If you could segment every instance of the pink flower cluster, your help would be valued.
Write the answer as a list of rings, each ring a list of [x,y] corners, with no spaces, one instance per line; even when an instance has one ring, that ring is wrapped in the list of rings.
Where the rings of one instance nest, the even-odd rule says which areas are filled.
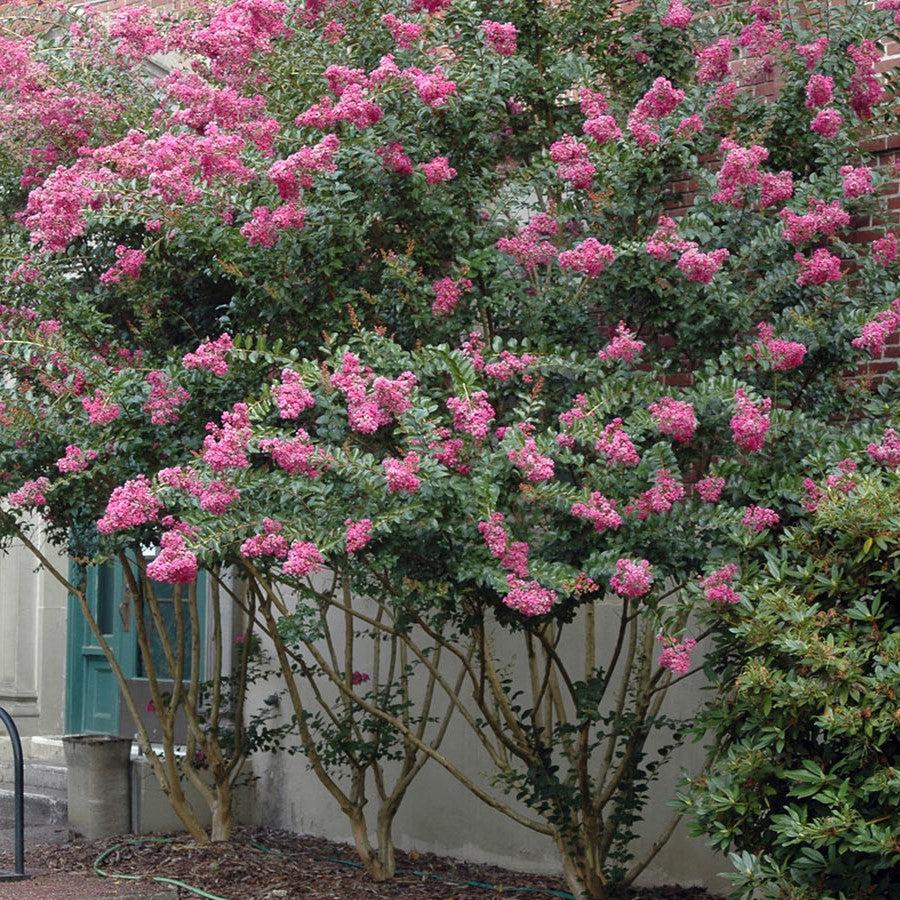
[[[854,63],[854,72],[851,78],[849,87],[850,105],[858,117],[863,120],[871,118],[874,106],[883,101],[888,94],[878,77],[876,67],[882,57],[882,51],[873,40],[864,40],[858,45],[850,44],[847,48],[847,54]]]
[[[864,349],[873,357],[881,356],[885,351],[888,338],[897,330],[900,329],[900,297],[892,302],[891,307],[878,313],[874,319],[864,324],[859,335],[850,342],[856,349]]]
[[[432,287],[435,297],[431,309],[433,316],[447,316],[452,314],[459,302],[463,293],[471,290],[473,286],[471,280],[464,278],[455,279],[448,276],[433,282]]]
[[[392,493],[404,492],[409,493],[415,493],[421,484],[418,476],[420,457],[416,452],[408,452],[402,459],[390,458],[385,459],[382,464],[386,477],[388,491]]]
[[[141,250],[128,248],[123,245],[116,246],[115,254],[117,259],[115,264],[101,274],[99,280],[101,284],[110,285],[118,283],[124,279],[138,279],[147,255]]]
[[[417,382],[416,378],[411,372],[405,371],[394,380],[381,376],[375,378],[371,368],[362,366],[358,357],[354,353],[346,352],[343,357],[341,370],[332,375],[331,384],[344,395],[347,405],[349,426],[355,431],[365,434],[371,434],[403,414],[412,406],[410,395]]]
[[[262,532],[254,535],[244,541],[241,546],[240,551],[242,555],[248,558],[256,558],[267,556],[283,559],[289,554],[289,543],[282,533],[283,529],[283,524],[266,516],[262,524],[263,528]]]
[[[412,174],[414,170],[413,162],[405,152],[403,145],[398,142],[392,142],[387,145],[381,147],[376,150],[376,154],[381,158],[383,166],[389,171],[402,176],[408,176]]]
[[[431,185],[441,183],[453,179],[457,174],[457,170],[450,166],[447,156],[436,156],[431,161],[419,164],[419,168],[424,174],[427,183]]]
[[[446,402],[447,409],[453,414],[453,429],[469,434],[480,442],[487,437],[490,427],[490,423],[495,419],[496,413],[489,401],[487,393],[483,391],[478,391],[464,398],[458,397],[450,397]]]
[[[616,328],[615,335],[603,349],[598,352],[598,358],[602,360],[618,359],[630,364],[642,353],[645,347],[645,343],[637,339],[636,333],[629,329],[624,322],[620,322]]]
[[[805,105],[809,108],[815,108],[824,106],[831,102],[833,96],[834,86],[834,79],[828,76],[816,73],[809,78],[805,91],[806,95],[806,100]]]
[[[403,21],[392,14],[386,14],[381,17],[381,23],[390,33],[397,46],[402,49],[410,49],[422,36],[424,29],[421,24]]]
[[[832,254],[825,247],[820,247],[808,258],[799,252],[794,254],[794,261],[798,263],[800,270],[795,283],[800,286],[811,285],[821,285],[840,280],[842,275],[840,258]]]
[[[679,259],[677,265],[678,269],[683,272],[689,281],[704,284],[709,284],[715,274],[719,270],[730,255],[729,251],[723,247],[708,253],[702,252],[693,246],[684,252]]]
[[[240,229],[240,234],[247,239],[248,245],[270,248],[276,245],[279,238],[280,232],[287,230],[300,230],[305,226],[306,210],[295,203],[291,202],[280,205],[271,211],[268,207],[261,206],[254,208],[251,213],[251,219],[242,225]]]
[[[718,476],[707,476],[696,482],[696,489],[698,494],[704,502],[713,503],[718,502],[724,489],[726,481],[725,478]]]
[[[820,110],[813,119],[810,125],[810,130],[826,138],[831,138],[837,135],[844,121],[841,113],[836,109],[829,107]]]
[[[215,516],[222,516],[232,504],[240,498],[239,489],[218,478],[206,485],[201,485],[199,491],[195,493],[198,498],[201,509]]]
[[[784,224],[783,235],[788,242],[795,244],[801,244],[819,236],[829,237],[850,225],[850,216],[843,208],[838,199],[827,203],[813,197],[809,202],[809,212],[805,214],[798,214],[788,208],[783,209],[778,213]]]
[[[505,525],[505,516],[499,512],[493,512],[489,520],[479,522],[477,527],[491,555],[499,561],[502,567],[520,578],[527,578],[529,571],[528,559],[529,555],[529,546],[526,542],[518,541],[510,541]]]
[[[209,371],[218,376],[224,376],[228,371],[228,366],[225,357],[226,353],[234,349],[233,341],[230,335],[224,333],[214,341],[205,340],[198,346],[197,350],[184,355],[181,362],[187,369],[203,369]]]
[[[15,508],[43,506],[47,504],[46,493],[50,488],[50,482],[48,478],[42,476],[36,479],[25,481],[19,489],[8,494],[6,500],[10,507]]]
[[[663,468],[657,471],[655,479],[655,485],[637,497],[633,504],[629,504],[624,510],[628,513],[636,513],[639,520],[644,521],[652,514],[661,514],[669,511],[675,503],[684,498],[685,494],[685,488],[667,469]]]
[[[334,157],[340,147],[340,139],[333,133],[325,136],[316,145],[303,147],[286,158],[273,163],[267,173],[269,178],[276,186],[283,201],[292,201],[298,199],[302,190],[313,187],[313,174],[334,172],[337,168]]]
[[[825,53],[829,45],[829,38],[822,36],[811,43],[803,45],[795,45],[796,52],[804,59],[807,70],[812,71],[818,64]]]
[[[518,449],[510,449],[507,453],[508,458],[522,473],[529,482],[535,483],[552,479],[555,472],[555,465],[552,459],[543,455],[539,452],[534,438],[529,436],[525,439],[523,447]]]
[[[736,412],[730,421],[730,425],[733,439],[736,445],[747,452],[759,452],[764,447],[766,435],[771,425],[769,414],[772,406],[771,398],[764,398],[759,405],[754,404],[743,389],[738,389],[735,394]]]
[[[487,20],[481,22],[481,28],[484,38],[485,45],[501,56],[514,56],[517,49],[517,30],[514,24]]]
[[[315,398],[302,382],[300,374],[291,368],[283,368],[281,372],[281,382],[272,388],[272,394],[279,411],[280,418],[287,420],[297,419],[303,411],[312,408],[315,404]]]
[[[282,568],[287,574],[299,577],[303,577],[313,574],[322,570],[325,562],[324,558],[315,544],[307,541],[293,541],[289,548],[287,556]]]
[[[769,158],[769,150],[761,145],[753,145],[748,148],[742,147],[729,138],[724,138],[720,143],[720,149],[726,153],[724,160],[717,174],[717,191],[711,196],[712,202],[728,204],[739,208],[744,201],[746,189],[760,185],[763,175],[760,169],[761,164]]]
[[[178,408],[190,399],[190,392],[179,386],[174,386],[166,374],[159,370],[153,370],[147,374],[145,381],[150,385],[150,392],[143,406],[144,411],[148,413],[152,424],[157,425],[166,425],[176,423],[179,419]]]
[[[550,148],[550,157],[552,161],[558,164],[557,173],[560,179],[570,183],[574,188],[587,190],[591,188],[596,169],[589,159],[589,150],[587,145],[577,140],[573,135],[565,134],[561,139],[553,143]]]
[[[371,541],[373,524],[370,518],[365,518],[355,521],[349,518],[345,522],[346,529],[345,536],[345,540],[346,552],[351,555],[364,548]]]
[[[588,502],[577,502],[572,505],[570,511],[573,516],[591,522],[595,531],[602,532],[608,529],[616,529],[622,524],[623,520],[621,516],[616,510],[616,501],[608,499],[600,492],[592,492]]]
[[[642,97],[628,116],[627,126],[638,145],[645,149],[659,144],[661,140],[660,133],[652,123],[661,120],[675,110],[685,97],[684,90],[674,88],[670,81],[663,77],[658,77],[647,92]]]
[[[873,461],[884,465],[889,468],[900,468],[900,434],[894,428],[887,428],[880,443],[870,442],[867,447],[867,453]]]
[[[277,438],[265,439],[259,442],[259,449],[264,452],[268,452],[279,467],[290,474],[296,475],[301,474],[311,478],[317,478],[321,473],[321,468],[326,460],[312,442],[309,435],[305,429],[299,428],[294,437],[289,439]]]
[[[732,38],[726,36],[719,39],[713,43],[695,52],[698,65],[697,72],[697,81],[702,84],[718,82],[725,78],[729,72],[729,64],[735,45]]]
[[[604,455],[611,461],[619,462],[627,466],[638,465],[640,458],[630,437],[624,429],[622,419],[617,417],[605,426],[595,445],[595,450]]]
[[[512,237],[503,237],[498,240],[496,246],[500,252],[513,257],[527,272],[532,273],[538,266],[547,264],[556,257],[556,247],[546,238],[555,236],[559,230],[558,223],[545,213],[540,213],[532,218],[526,226],[521,229]]]
[[[523,581],[518,579],[513,575],[508,575],[507,580],[510,589],[503,599],[503,604],[525,616],[532,617],[547,614],[556,602],[557,596],[555,592],[536,581]]]
[[[671,436],[679,443],[686,444],[690,442],[697,427],[697,419],[693,406],[685,401],[680,401],[670,397],[664,397],[650,405],[648,409],[660,433]]]
[[[697,246],[691,242],[677,238],[677,223],[670,217],[663,215],[658,218],[656,229],[646,242],[645,247],[647,254],[659,260],[667,260],[671,259],[673,252],[678,251],[683,252]]]
[[[612,247],[608,244],[602,244],[595,238],[588,238],[570,250],[560,253],[558,259],[560,268],[567,269],[584,274],[590,278],[596,278],[603,272],[605,267],[613,262],[615,255]]]
[[[247,468],[249,463],[246,453],[252,433],[249,417],[249,409],[245,403],[236,403],[231,411],[222,412],[222,426],[210,422],[206,424],[207,433],[203,443],[203,461],[216,472],[229,468]]]
[[[610,587],[621,597],[636,599],[649,593],[654,579],[649,561],[645,559],[639,560],[622,559],[617,560],[615,573],[610,579]]]
[[[760,322],[757,326],[757,330],[760,340],[754,344],[754,351],[759,359],[767,359],[771,361],[773,371],[789,371],[798,367],[803,363],[807,349],[805,345],[799,342],[775,338],[773,328],[769,323]]]
[[[763,173],[760,194],[760,205],[762,209],[782,203],[792,198],[794,189],[792,172],[788,170],[783,170],[777,173],[769,172]]]
[[[103,516],[97,523],[97,529],[102,535],[139,526],[157,520],[161,507],[160,501],[154,496],[149,480],[140,474],[136,479],[128,480],[122,485],[115,488],[110,496]]]
[[[660,24],[666,27],[670,27],[685,30],[693,17],[693,11],[681,0],[670,0],[668,8],[665,14],[660,20]]]
[[[65,450],[65,455],[56,461],[57,469],[64,474],[80,472],[87,469],[90,463],[96,459],[98,455],[97,451],[89,449],[83,450],[77,446],[73,445],[68,445]]]
[[[873,258],[880,264],[886,267],[890,265],[898,255],[898,241],[896,235],[888,231],[884,236],[873,241],[871,246]]]
[[[756,505],[751,505],[746,507],[742,519],[742,525],[749,530],[758,533],[778,525],[780,521],[780,517],[773,509]]]
[[[692,639],[685,639],[680,642],[671,637],[658,635],[657,639],[663,646],[659,659],[659,666],[679,675],[687,673],[690,669],[692,652],[696,646],[696,641]]]
[[[849,165],[841,167],[840,172],[843,184],[843,193],[846,198],[852,199],[872,193],[874,188],[871,169],[865,166],[855,167]]]
[[[90,424],[101,425],[107,424],[119,418],[121,412],[120,407],[109,399],[103,391],[97,388],[92,396],[86,396],[81,398],[82,407],[87,414]]]
[[[737,564],[731,563],[721,568],[716,570],[704,578],[700,579],[700,584],[704,591],[704,595],[707,600],[720,604],[735,604],[741,600],[741,595],[733,588],[732,583],[738,571]]]
[[[174,529],[163,533],[160,540],[161,550],[154,560],[147,565],[147,575],[152,579],[163,583],[182,584],[190,584],[196,579],[198,570],[198,561],[196,555],[188,549],[184,534],[180,530]]]
[[[498,381],[503,382],[509,381],[517,374],[525,371],[529,367],[537,362],[537,357],[528,353],[517,355],[509,351],[503,350],[496,361],[485,364],[483,368],[485,375]],[[530,376],[526,375],[523,378],[526,382],[530,380]]]
[[[597,143],[601,145],[609,141],[621,137],[621,132],[615,119],[607,113],[608,107],[607,101],[602,93],[588,88],[582,88],[579,92],[580,108],[586,119],[583,124],[582,131],[589,136]]]

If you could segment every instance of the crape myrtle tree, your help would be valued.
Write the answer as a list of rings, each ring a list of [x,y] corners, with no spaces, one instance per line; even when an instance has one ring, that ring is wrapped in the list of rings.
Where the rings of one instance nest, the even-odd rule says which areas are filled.
[[[874,467],[890,457],[896,375],[874,385],[847,376],[897,328],[896,237],[883,229],[871,243],[851,243],[851,216],[884,217],[880,187],[895,174],[870,167],[857,148],[862,137],[886,126],[892,91],[874,69],[896,5],[735,3],[520,3],[302,4],[244,0],[159,16],[135,6],[106,19],[42,5],[7,5],[3,68],[3,459],[7,535],[25,537],[39,515],[51,537],[81,561],[132,560],[145,583],[193,584],[200,566],[272,644],[293,713],[290,736],[350,821],[362,860],[377,879],[393,873],[392,819],[422,764],[434,759],[488,804],[555,842],[574,893],[598,898],[638,877],[676,825],[665,821],[647,855],[633,857],[633,836],[652,781],[684,728],[664,708],[668,687],[701,667],[690,655],[702,635],[728,626],[743,559],[802,511],[804,480],[831,472],[832,452]],[[440,750],[451,715],[481,742],[490,777],[473,777]],[[747,84],[777,72],[780,90],[761,99]],[[356,671],[357,641],[371,644],[372,671]],[[618,618],[609,641],[597,633],[608,609]],[[362,809],[375,797],[374,842]],[[197,722],[191,733],[215,742],[217,731]],[[670,200],[689,208],[677,221],[667,216]],[[673,183],[696,186],[688,197],[673,197]]]

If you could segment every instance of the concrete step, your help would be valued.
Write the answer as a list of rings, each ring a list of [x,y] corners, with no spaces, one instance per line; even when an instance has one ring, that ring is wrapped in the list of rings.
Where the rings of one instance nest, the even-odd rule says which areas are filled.
[[[39,790],[26,789],[24,799],[25,826],[65,825],[68,821],[67,795],[65,790],[50,788],[43,788]],[[0,829],[12,828],[14,822],[14,790],[8,786],[0,786]]]
[[[29,760],[24,763],[24,782],[26,791],[35,789],[40,790],[46,788],[65,791],[67,787],[67,768],[63,765],[53,764]],[[11,762],[0,762],[0,787],[6,787],[11,789],[14,783],[14,768]]]
[[[61,737],[55,736],[29,736],[22,738],[23,754],[26,759],[37,762],[44,762],[57,765],[65,765],[65,758],[63,745]],[[3,733],[0,737],[0,762],[10,762],[12,757],[10,739]]]

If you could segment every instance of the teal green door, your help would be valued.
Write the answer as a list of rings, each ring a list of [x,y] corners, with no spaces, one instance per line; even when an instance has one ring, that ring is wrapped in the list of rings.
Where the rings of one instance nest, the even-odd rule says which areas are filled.
[[[94,732],[115,734],[119,732],[121,697],[117,680],[105,655],[83,615],[77,598],[70,595],[68,610],[66,710],[66,729],[68,733]],[[84,570],[73,566],[71,577],[76,584],[86,573],[88,606],[127,679],[142,679],[146,677],[145,667],[138,648],[135,620],[135,606],[120,564],[111,562]],[[154,582],[154,588],[169,638],[174,642],[176,593],[173,586]],[[163,681],[171,678],[160,638],[150,619],[149,612],[145,612],[152,657],[158,677]],[[204,623],[204,579],[201,572],[197,587],[199,622]],[[186,646],[190,647],[191,633],[190,616],[184,610]],[[187,590],[182,589],[180,603],[187,603]],[[191,657],[188,653],[186,663],[189,669]],[[205,646],[201,634],[201,652]]]

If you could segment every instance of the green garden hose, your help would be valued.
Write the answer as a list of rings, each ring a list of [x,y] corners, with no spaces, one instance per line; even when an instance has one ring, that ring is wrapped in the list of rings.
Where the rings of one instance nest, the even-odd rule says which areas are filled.
[[[94,872],[101,877],[111,877],[129,880],[138,880],[147,879],[160,883],[174,886],[208,900],[227,900],[229,899],[202,890],[179,880],[163,876],[135,875],[110,873],[101,867],[103,862],[118,849],[127,846],[138,846],[148,843],[173,843],[175,838],[165,838],[147,837],[127,840],[119,843],[102,852],[94,862]],[[396,874],[405,874],[428,879],[455,886],[471,887],[496,893],[501,890],[501,886],[474,880],[461,881],[446,878],[426,871],[410,869],[399,869]],[[575,900],[574,895],[565,891],[548,888],[537,888],[525,886],[515,887],[502,886],[503,892],[530,893],[553,897],[559,900]],[[326,861],[354,868],[363,868],[361,863],[350,860],[328,857]],[[256,849],[273,854],[284,855],[282,851],[268,847],[252,839],[249,844]]]

